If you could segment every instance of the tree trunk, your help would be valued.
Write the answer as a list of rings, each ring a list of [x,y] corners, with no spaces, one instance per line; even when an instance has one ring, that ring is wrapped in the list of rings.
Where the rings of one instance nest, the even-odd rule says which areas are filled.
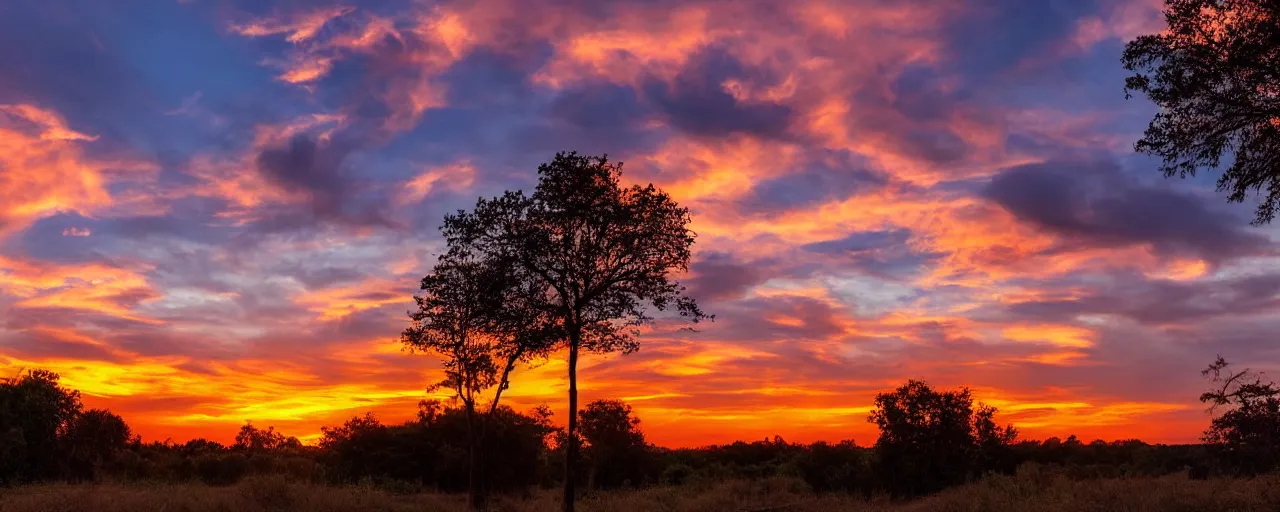
[[[569,410],[567,443],[565,455],[565,473],[563,507],[563,512],[574,512],[574,488],[575,472],[578,456],[577,419],[577,398],[576,369],[580,334],[576,331],[571,333],[569,358],[568,362],[569,394]]]
[[[469,484],[469,492],[471,504],[471,509],[475,511],[483,511],[488,510],[488,484],[485,463],[485,458],[482,450],[477,449],[475,454],[472,455],[471,481]],[[483,446],[482,442],[479,446]]]
[[[468,432],[468,502],[472,511],[482,511],[486,509],[487,501],[483,489],[483,474],[481,464],[482,455],[480,452],[481,438],[477,431],[479,427],[474,409],[474,403],[467,403]]]
[[[468,499],[471,510],[476,511],[480,511],[485,510],[485,500],[481,488],[482,484],[481,482],[479,457],[477,448],[473,439],[469,452],[468,489]]]

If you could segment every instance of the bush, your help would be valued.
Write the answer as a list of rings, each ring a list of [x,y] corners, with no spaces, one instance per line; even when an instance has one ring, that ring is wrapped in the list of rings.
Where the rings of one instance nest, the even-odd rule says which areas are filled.
[[[662,472],[659,479],[662,484],[667,485],[676,486],[683,485],[688,482],[694,472],[693,468],[685,464],[678,463],[666,467]]]
[[[823,442],[814,443],[796,459],[795,465],[800,477],[815,491],[820,493],[837,491],[852,492],[861,489],[870,490],[870,467],[868,451],[858,447],[850,440],[833,445]]]
[[[196,473],[202,482],[208,485],[219,486],[233,485],[241,480],[249,472],[249,461],[244,455],[236,453],[221,455],[202,455],[195,460],[194,465]]]

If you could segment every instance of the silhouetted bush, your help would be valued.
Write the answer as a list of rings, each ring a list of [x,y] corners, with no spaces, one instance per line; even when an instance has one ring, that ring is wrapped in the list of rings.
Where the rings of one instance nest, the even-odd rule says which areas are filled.
[[[249,465],[247,457],[239,453],[229,453],[227,454],[209,454],[198,457],[194,462],[195,471],[201,481],[209,485],[231,485],[240,481],[249,471]]]
[[[818,442],[806,448],[796,460],[795,465],[801,478],[815,491],[820,493],[837,491],[869,493],[872,488],[871,454],[865,449],[857,447],[853,441],[844,441],[834,445],[823,442]]]
[[[694,474],[694,469],[686,464],[680,463],[675,463],[664,468],[659,478],[660,483],[664,485],[680,486],[685,484],[691,479]]]
[[[411,482],[453,492],[466,490],[468,465],[466,418],[463,410],[440,408],[438,404],[424,403],[417,420],[394,426],[384,425],[371,415],[353,418],[340,427],[324,428],[320,446],[323,451],[321,458],[331,471],[333,482],[355,483],[367,478]],[[489,469],[489,488],[496,491],[507,491],[538,484],[546,450],[545,438],[554,430],[549,421],[549,414],[537,411],[529,416],[505,407],[499,407],[487,434],[484,457]]]

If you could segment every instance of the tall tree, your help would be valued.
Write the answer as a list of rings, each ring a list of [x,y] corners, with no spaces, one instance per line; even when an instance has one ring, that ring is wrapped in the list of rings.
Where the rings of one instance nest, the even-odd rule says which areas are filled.
[[[509,259],[480,253],[465,235],[467,226],[459,216],[447,216],[442,229],[449,247],[421,283],[422,293],[415,298],[419,309],[410,313],[412,325],[402,333],[402,342],[409,348],[439,355],[444,359],[444,379],[432,387],[449,389],[462,404],[466,414],[468,427],[468,500],[474,510],[487,508],[483,447],[487,429],[498,409],[502,394],[509,386],[511,375],[518,363],[545,354],[556,339],[552,325],[530,301],[541,293],[540,282],[518,278],[518,270]],[[486,411],[479,410],[491,389],[493,394]]]
[[[1134,149],[1163,158],[1161,169],[1166,176],[1192,176],[1200,168],[1218,168],[1225,155],[1231,162],[1218,181],[1219,190],[1230,190],[1229,201],[1242,202],[1251,190],[1265,195],[1256,209],[1254,224],[1270,223],[1280,202],[1280,0],[1166,0],[1164,12],[1169,30],[1139,37],[1127,44],[1122,58],[1125,68],[1136,73],[1126,79],[1126,93],[1142,92],[1161,108]]]
[[[620,183],[622,164],[609,161],[606,156],[586,156],[571,152],[557,154],[551,162],[539,165],[537,187],[531,195],[509,191],[499,197],[479,200],[473,212],[460,212],[452,218],[457,234],[482,252],[517,264],[519,277],[546,285],[546,293],[538,297],[538,308],[555,318],[567,349],[569,409],[563,507],[566,512],[574,509],[576,465],[579,456],[578,435],[577,366],[581,351],[630,353],[638,349],[638,327],[651,321],[648,311],[673,308],[694,323],[707,317],[674,278],[675,273],[687,271],[695,235],[689,228],[690,213],[653,185],[624,187]]]

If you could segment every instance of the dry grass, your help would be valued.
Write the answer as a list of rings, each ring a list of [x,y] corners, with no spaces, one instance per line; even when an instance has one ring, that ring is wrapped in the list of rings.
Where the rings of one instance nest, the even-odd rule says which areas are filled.
[[[723,482],[703,487],[693,486],[602,493],[582,498],[579,509],[585,512],[685,512],[718,511],[834,512],[845,511],[930,512],[1026,511],[1031,512],[1175,512],[1280,510],[1280,478],[1193,480],[1180,476],[1158,478],[1068,481],[1032,470],[1013,477],[997,477],[917,501],[897,504],[884,499],[866,500],[845,496],[815,496],[794,480],[779,479],[756,482]],[[395,494],[369,487],[329,487],[290,482],[280,477],[257,477],[226,488],[199,485],[50,485],[0,490],[0,512],[129,512],[382,511],[448,512],[465,510],[461,496],[430,494]],[[551,512],[559,510],[556,492],[544,491],[522,499],[506,497],[495,499],[494,511]]]

